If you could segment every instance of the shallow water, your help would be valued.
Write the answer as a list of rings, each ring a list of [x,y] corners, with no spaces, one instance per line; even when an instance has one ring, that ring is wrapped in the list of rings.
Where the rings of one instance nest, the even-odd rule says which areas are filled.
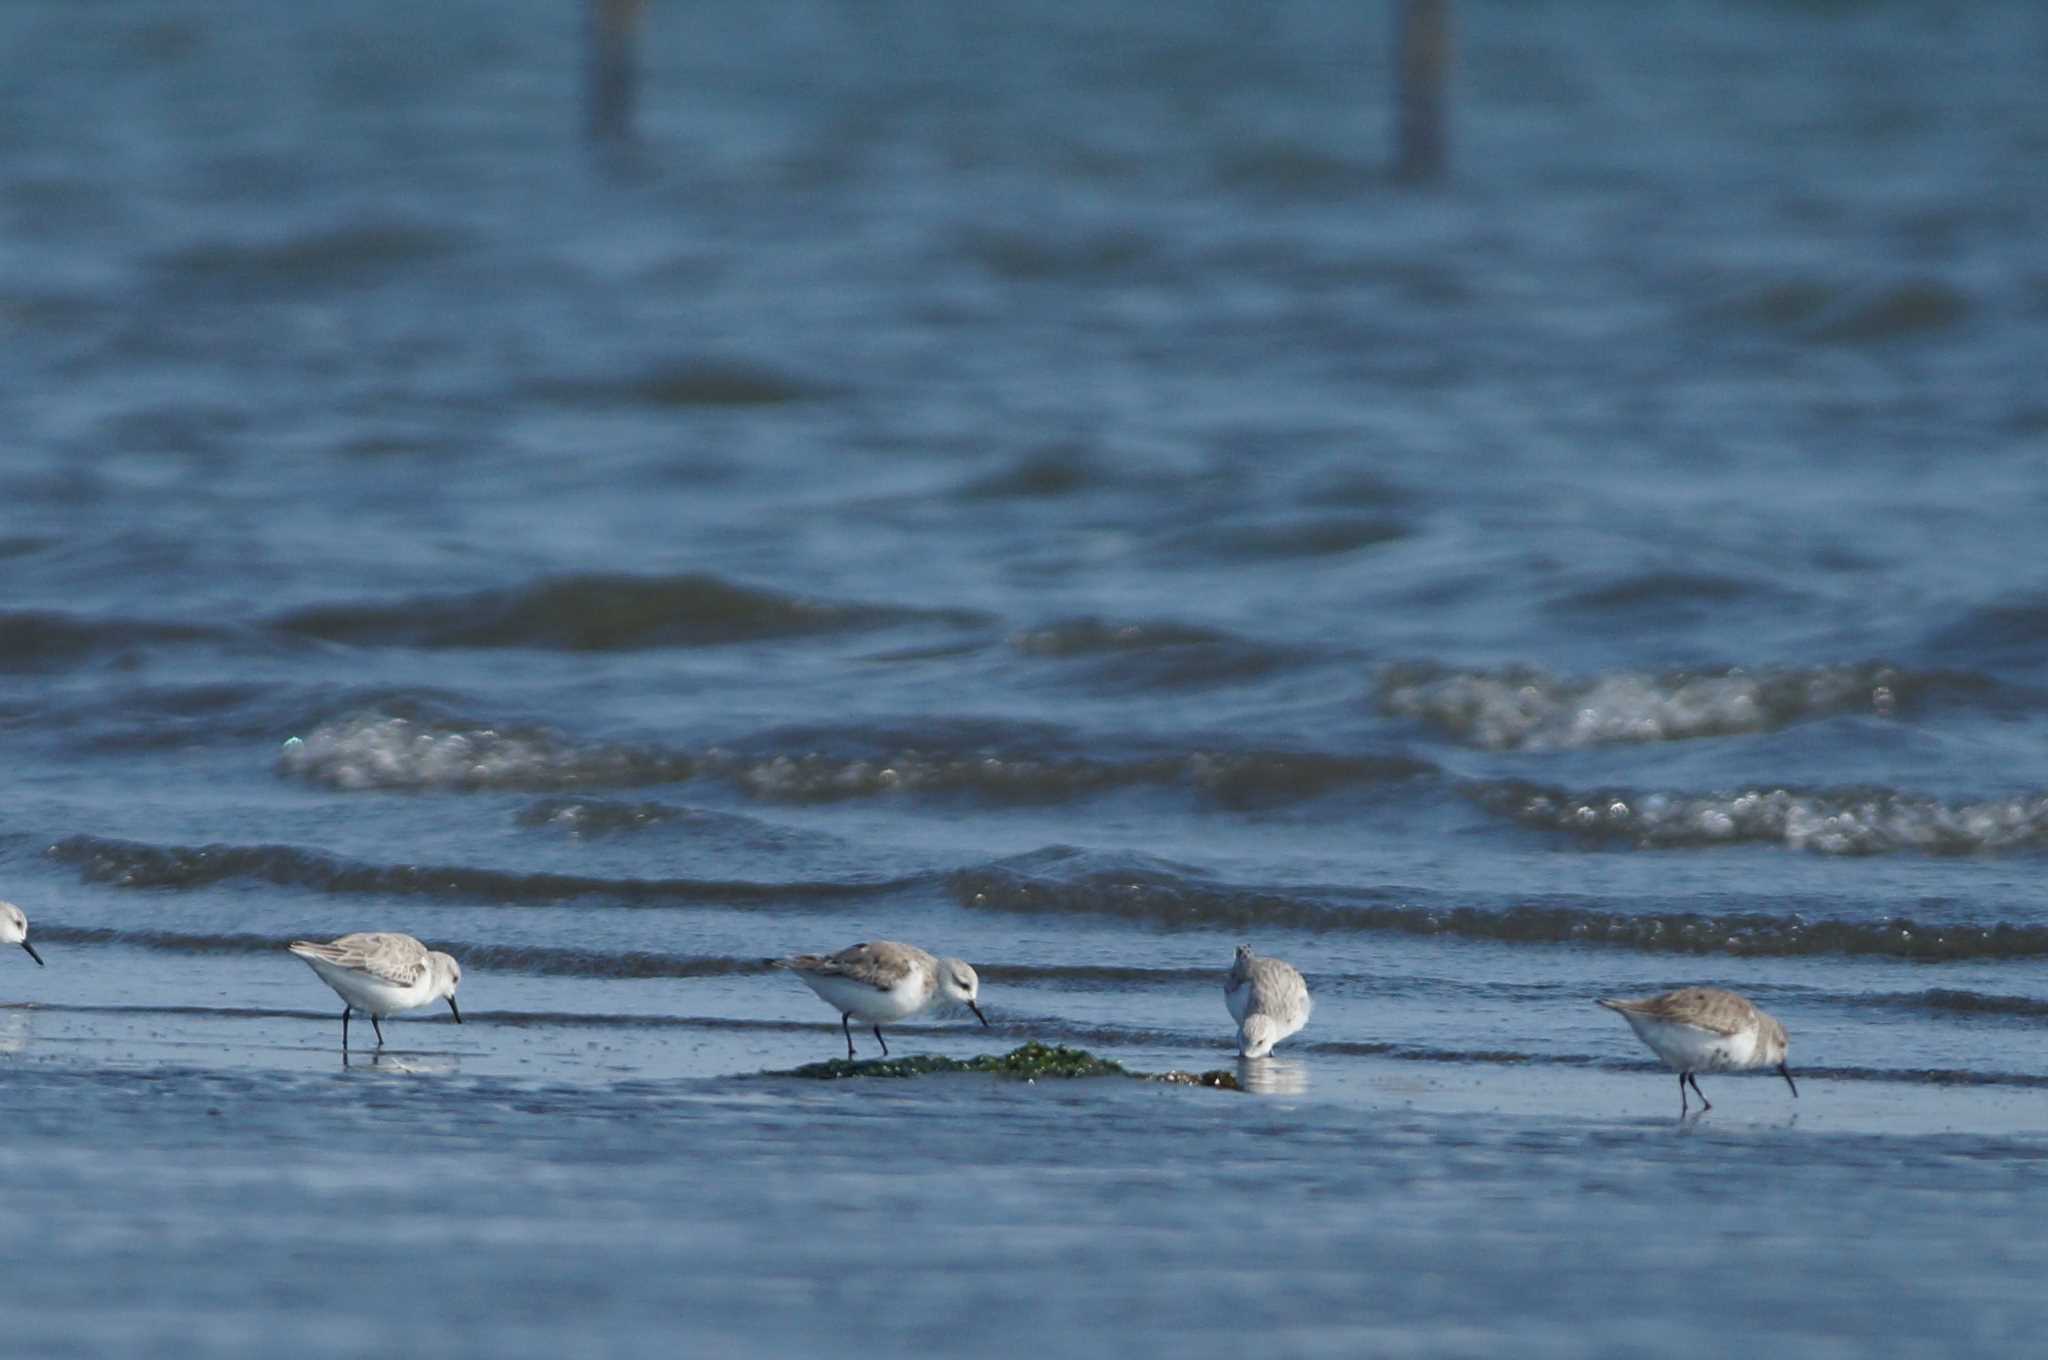
[[[2048,412],[2040,390],[2048,108],[2037,96],[2048,23],[2034,6],[1460,6],[1455,177],[1435,193],[1398,189],[1382,173],[1386,20],[1379,7],[654,7],[638,145],[596,157],[578,142],[573,12],[541,3],[297,10],[141,2],[0,8],[0,329],[1,894],[25,907],[48,967],[0,956],[0,1267],[26,1354],[360,1352],[368,1343],[476,1355],[646,1352],[679,1340],[812,1353],[848,1339],[987,1353],[1239,1352],[1254,1333],[1295,1354],[2020,1352],[2048,1321],[2032,1277],[2048,1144],[2048,591],[2039,566]],[[896,1050],[962,1056],[1065,1041],[1146,1070],[1235,1067],[1219,983],[1240,938],[1300,965],[1317,999],[1312,1023],[1230,1091],[959,1077],[819,1084],[758,1075],[844,1052],[835,1016],[765,958],[877,937],[907,938],[976,963],[994,1030],[944,1014],[892,1032]],[[1738,988],[1785,1021],[1799,1078],[1708,1076],[1712,1114],[1680,1123],[1668,1074],[1592,998],[1702,981]],[[370,928],[409,930],[464,960],[464,1024],[424,1011],[343,1067],[334,999],[280,942]]]

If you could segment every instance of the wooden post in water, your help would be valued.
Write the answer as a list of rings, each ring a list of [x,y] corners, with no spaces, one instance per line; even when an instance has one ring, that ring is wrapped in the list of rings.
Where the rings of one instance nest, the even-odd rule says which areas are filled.
[[[1412,184],[1439,180],[1445,173],[1448,147],[1445,88],[1451,56],[1450,0],[1396,0],[1397,133],[1396,176]]]
[[[586,88],[587,133],[594,141],[622,142],[632,138],[638,68],[636,47],[643,0],[585,0],[587,21]]]

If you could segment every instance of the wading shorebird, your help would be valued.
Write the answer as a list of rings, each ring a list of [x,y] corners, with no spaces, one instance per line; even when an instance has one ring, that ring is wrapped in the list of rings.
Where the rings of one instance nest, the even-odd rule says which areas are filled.
[[[1276,958],[1256,956],[1248,944],[1240,944],[1224,984],[1225,1001],[1232,1018],[1238,1022],[1239,1056],[1245,1058],[1265,1057],[1278,1042],[1301,1030],[1310,1016],[1312,1001],[1303,977],[1292,965]]]
[[[1703,1111],[1712,1108],[1697,1083],[1696,1071],[1737,1071],[1775,1066],[1796,1099],[1798,1092],[1786,1063],[1789,1038],[1782,1024],[1739,994],[1717,988],[1689,987],[1641,999],[1599,999],[1597,1004],[1622,1014],[1645,1045],[1679,1075],[1682,1117],[1687,1110],[1686,1083],[1701,1097]]]
[[[24,912],[17,906],[9,902],[0,901],[0,944],[10,943],[19,944],[39,966],[43,966],[43,961],[28,941],[28,921]]]
[[[445,998],[458,1024],[462,1019],[454,998],[461,979],[460,965],[448,953],[430,951],[416,938],[401,933],[352,933],[329,943],[294,941],[287,948],[303,960],[346,1002],[342,1016],[342,1049],[347,1053],[349,1020],[352,1009],[369,1013],[381,1049],[383,1042],[380,1019]]]
[[[841,1012],[850,1060],[856,1055],[849,1025],[855,1016],[870,1024],[885,1057],[889,1054],[880,1026],[909,1018],[941,999],[967,1006],[987,1028],[989,1023],[978,1006],[978,976],[972,967],[958,959],[937,957],[915,946],[887,941],[862,942],[831,955],[801,955],[775,961],[795,973],[822,999]]]

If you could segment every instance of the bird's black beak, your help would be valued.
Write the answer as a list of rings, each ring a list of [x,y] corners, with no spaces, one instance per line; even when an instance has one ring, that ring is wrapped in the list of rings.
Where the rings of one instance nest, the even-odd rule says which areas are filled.
[[[454,997],[450,996],[447,1001],[456,1023],[462,1023],[462,1018],[456,1004]]]
[[[1786,1081],[1795,1099],[1798,1095],[1796,1086],[1786,1064],[1781,1062],[1777,1067],[1777,1071]]]
[[[39,966],[45,966],[43,961],[26,939],[20,942],[21,946]]]
[[[989,1022],[978,1006],[972,1001],[965,1002],[968,1007],[977,1017],[985,1027],[989,1027]]]

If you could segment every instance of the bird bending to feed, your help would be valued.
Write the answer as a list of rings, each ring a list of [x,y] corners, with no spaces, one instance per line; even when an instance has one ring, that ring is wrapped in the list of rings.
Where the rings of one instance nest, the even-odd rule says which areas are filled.
[[[1782,1024],[1741,995],[1717,988],[1689,987],[1641,999],[1599,999],[1597,1004],[1622,1014],[1645,1045],[1679,1075],[1682,1115],[1687,1111],[1686,1084],[1690,1082],[1693,1092],[1700,1095],[1703,1111],[1712,1108],[1697,1083],[1696,1073],[1775,1067],[1796,1098],[1798,1091],[1786,1063],[1789,1038]]]
[[[967,1006],[986,1028],[989,1023],[978,1006],[978,977],[973,967],[955,958],[940,958],[914,946],[888,941],[864,942],[830,955],[798,955],[778,961],[796,974],[822,999],[841,1012],[850,1060],[856,1055],[849,1025],[855,1016],[870,1024],[885,1057],[889,1052],[880,1026],[901,1021],[926,1009],[938,998]]]
[[[430,951],[417,939],[402,933],[350,933],[330,943],[294,941],[287,948],[305,961],[345,1002],[342,1018],[343,1052],[348,1050],[348,1027],[351,1010],[368,1012],[382,1048],[381,1018],[445,998],[458,1024],[462,1020],[454,997],[462,976],[458,962],[446,953]]]
[[[1240,944],[1224,984],[1226,1006],[1238,1025],[1239,1057],[1262,1058],[1278,1043],[1303,1028],[1309,1018],[1313,1003],[1302,975],[1291,965],[1276,958],[1256,956],[1248,944]]]
[[[0,902],[0,943],[17,943],[41,967],[43,961],[28,941],[28,919],[20,908],[9,902]]]

